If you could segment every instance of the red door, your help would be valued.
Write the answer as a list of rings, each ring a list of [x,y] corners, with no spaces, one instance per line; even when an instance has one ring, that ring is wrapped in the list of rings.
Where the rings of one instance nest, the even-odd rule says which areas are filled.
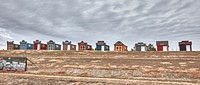
[[[37,45],[39,44],[34,43],[34,50],[37,50]]]
[[[162,45],[158,45],[157,47],[157,51],[163,51],[163,46]]]

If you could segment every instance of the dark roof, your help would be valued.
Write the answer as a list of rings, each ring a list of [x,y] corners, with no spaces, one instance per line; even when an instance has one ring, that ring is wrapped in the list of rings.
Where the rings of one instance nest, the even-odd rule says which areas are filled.
[[[15,42],[13,41],[7,41],[7,44],[13,44]]]
[[[71,43],[72,42],[67,40],[63,42],[63,44],[70,45]]]
[[[121,41],[117,41],[114,45],[116,46],[120,46],[124,45]]]
[[[107,44],[103,41],[99,41],[95,44],[100,45],[105,45]]]
[[[192,42],[188,41],[183,41],[178,43],[180,44],[178,45],[192,45]]]
[[[51,39],[48,43],[47,41],[47,44],[54,44],[56,43],[52,40]]]
[[[77,44],[87,44],[87,42],[81,41],[81,42]]]
[[[134,45],[142,46],[146,46],[146,43],[140,42],[139,42]]]
[[[51,42],[53,42],[53,40],[48,41]]]
[[[72,42],[67,40],[65,41],[63,42]]]
[[[23,39],[20,43],[20,44],[24,44],[28,42],[24,40]]]
[[[164,45],[168,46],[168,44],[169,46],[168,41],[156,41],[156,45]]]
[[[41,41],[37,40],[32,43],[41,43]]]
[[[27,42],[24,40],[20,41],[23,42]]]
[[[40,42],[40,40],[36,40],[36,42]]]

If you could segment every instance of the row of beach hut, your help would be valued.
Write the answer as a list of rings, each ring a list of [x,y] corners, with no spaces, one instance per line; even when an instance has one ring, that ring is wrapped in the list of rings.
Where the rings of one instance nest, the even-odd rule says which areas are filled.
[[[103,41],[97,41],[95,50],[92,46],[86,42],[82,41],[78,43],[78,48],[77,50],[77,45],[73,44],[72,42],[67,40],[62,42],[62,46],[59,44],[58,44],[52,40],[48,41],[47,43],[43,43],[39,40],[33,41],[33,44],[28,42],[24,40],[23,40],[19,43],[21,44],[15,44],[14,41],[7,41],[7,50],[61,50],[62,47],[62,50],[74,51],[78,50],[80,51],[89,50],[106,51],[110,51],[110,46],[108,45]],[[148,44],[141,42],[136,43],[132,51],[169,51],[169,42],[167,41],[156,41],[156,47],[158,48],[153,48],[155,47],[151,44]],[[190,41],[182,41],[178,43],[180,51],[192,51],[192,42]],[[114,45],[114,51],[128,51],[128,46],[121,42],[122,41],[117,41]]]

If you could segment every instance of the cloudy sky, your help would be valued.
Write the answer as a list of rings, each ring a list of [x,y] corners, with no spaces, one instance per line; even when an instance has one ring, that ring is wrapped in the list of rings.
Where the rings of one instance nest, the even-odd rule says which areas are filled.
[[[26,40],[32,44],[33,40],[40,39],[44,44],[51,39],[61,44],[62,41],[67,40],[71,40],[75,45],[82,40],[86,41],[95,47],[95,43],[99,40],[103,40],[107,42],[112,48],[114,43],[119,40],[120,40],[125,44],[129,46],[129,50],[133,47],[134,43],[138,42],[153,43],[155,46],[155,41],[160,40],[169,40],[170,44],[170,50],[178,50],[178,46],[177,42],[184,40],[189,40],[193,41],[193,46],[194,50],[200,50],[200,9],[200,0],[0,0],[0,49],[6,49],[6,40],[13,40],[17,43],[22,40]]]

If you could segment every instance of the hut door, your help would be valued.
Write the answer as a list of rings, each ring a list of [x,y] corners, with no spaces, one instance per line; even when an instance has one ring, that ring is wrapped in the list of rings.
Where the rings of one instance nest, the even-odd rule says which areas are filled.
[[[163,46],[159,45],[158,47],[157,45],[157,51],[163,51]]]
[[[40,44],[37,44],[37,50],[40,50]]]
[[[186,45],[186,51],[191,51],[190,48],[191,48],[190,45]]]
[[[168,51],[167,48],[167,46],[163,46],[163,51]]]
[[[67,49],[69,52],[70,48],[70,45],[67,45]]]
[[[105,46],[101,46],[101,50],[104,51],[105,51]]]
[[[141,51],[145,51],[145,46],[141,46]]]

